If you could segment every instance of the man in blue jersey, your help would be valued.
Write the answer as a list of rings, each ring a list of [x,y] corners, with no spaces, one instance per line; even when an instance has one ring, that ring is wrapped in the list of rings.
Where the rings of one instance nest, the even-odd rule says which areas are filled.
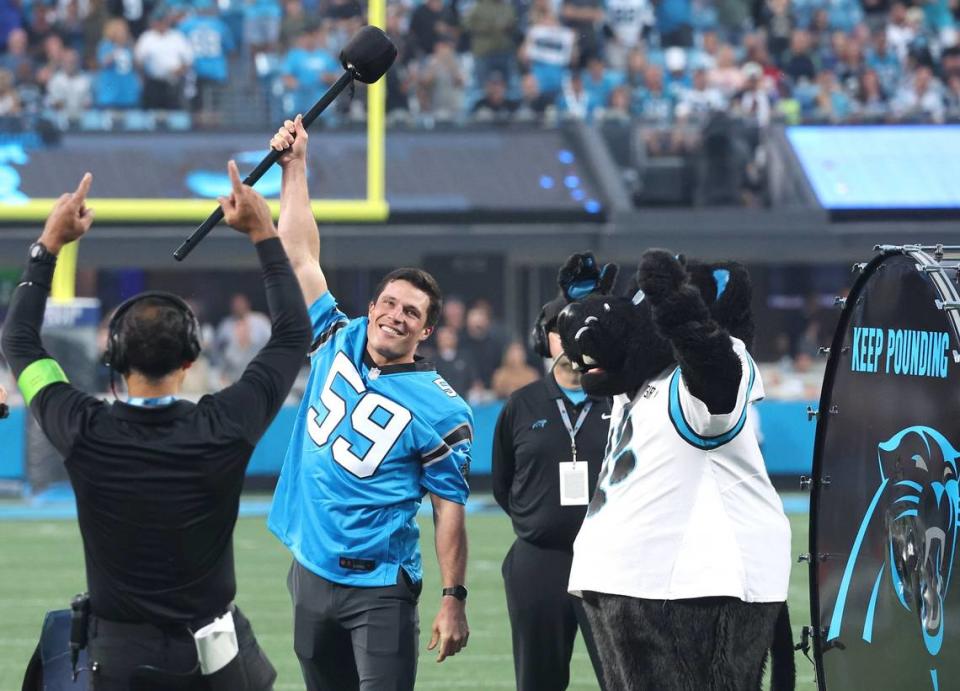
[[[294,607],[294,645],[308,690],[411,690],[415,683],[419,629],[417,603],[423,578],[416,515],[425,493],[431,495],[436,537],[435,544],[443,587],[428,649],[438,649],[438,662],[460,651],[467,643],[465,571],[467,547],[464,519],[473,418],[467,405],[429,364],[415,355],[418,344],[431,334],[443,304],[437,284],[429,274],[419,269],[398,269],[388,274],[377,287],[366,316],[350,320],[338,309],[319,264],[319,235],[310,205],[306,168],[307,135],[299,118],[285,123],[270,144],[284,153],[279,162],[283,170],[279,231],[308,304],[315,340],[309,379],[267,523],[295,556],[288,580]]]

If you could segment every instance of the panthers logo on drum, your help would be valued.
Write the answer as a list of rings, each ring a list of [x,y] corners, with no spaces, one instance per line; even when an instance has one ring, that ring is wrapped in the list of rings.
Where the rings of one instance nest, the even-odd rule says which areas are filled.
[[[859,527],[843,574],[826,640],[837,640],[844,625],[860,634],[865,642],[872,642],[875,621],[887,616],[884,603],[893,602],[911,614],[927,652],[932,657],[939,655],[945,632],[944,605],[950,589],[957,544],[958,522],[960,518],[957,460],[960,454],[944,436],[930,427],[914,426],[906,428],[878,446],[880,483]],[[860,573],[857,563],[865,544],[884,544],[885,559],[876,573]],[[844,609],[850,600],[866,596],[866,589],[859,586],[872,584],[865,608],[850,607],[865,613],[863,621],[844,622]],[[934,690],[941,688],[937,670],[931,658],[930,681]],[[868,532],[876,537],[875,531],[883,531],[881,540],[869,540]],[[895,598],[882,597],[891,588]]]

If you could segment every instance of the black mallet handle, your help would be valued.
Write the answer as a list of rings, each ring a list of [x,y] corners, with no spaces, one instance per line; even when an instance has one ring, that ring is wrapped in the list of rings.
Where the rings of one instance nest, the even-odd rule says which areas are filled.
[[[310,109],[302,118],[303,127],[307,128],[336,98],[354,79],[354,74],[349,71],[345,71],[338,79]],[[177,248],[173,255],[176,260],[182,261],[225,216],[222,209],[219,205],[198,228]],[[272,148],[267,154],[242,182],[246,185],[253,186],[274,163],[284,154]]]

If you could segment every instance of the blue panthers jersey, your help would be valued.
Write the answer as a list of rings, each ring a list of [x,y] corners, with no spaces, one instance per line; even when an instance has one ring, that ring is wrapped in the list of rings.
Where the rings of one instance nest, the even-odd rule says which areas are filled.
[[[194,54],[193,68],[198,78],[220,82],[226,81],[228,76],[228,64],[226,54],[234,49],[233,36],[226,24],[219,17],[203,15],[195,15],[183,21],[179,27],[190,43]]]
[[[466,480],[472,437],[472,411],[432,367],[423,361],[377,368],[366,351],[368,318],[346,319],[330,293],[325,293],[309,309],[318,346],[311,356],[310,376],[283,465],[267,524],[303,566],[330,581],[353,586],[381,586],[395,584],[400,566],[416,581],[422,578],[418,528],[415,517],[426,492],[463,505],[469,492]]]

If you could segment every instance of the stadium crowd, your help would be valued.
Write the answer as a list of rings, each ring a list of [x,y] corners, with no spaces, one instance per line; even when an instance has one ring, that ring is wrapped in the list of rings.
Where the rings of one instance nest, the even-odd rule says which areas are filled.
[[[535,120],[545,116],[584,119],[635,119],[663,125],[699,121],[720,110],[740,115],[762,126],[776,118],[788,121],[940,121],[960,116],[960,54],[956,26],[960,7],[948,0],[931,0],[913,5],[887,0],[425,0],[389,0],[386,29],[401,49],[399,63],[388,75],[388,109],[394,118],[431,123],[476,117]],[[214,120],[224,88],[255,89],[262,100],[280,95],[285,112],[304,111],[339,73],[338,50],[363,22],[365,9],[358,0],[5,0],[0,6],[0,116],[54,111],[77,119],[90,109],[195,109]],[[689,145],[681,126],[648,141],[650,149],[682,149]],[[362,117],[362,107],[344,115]]]

